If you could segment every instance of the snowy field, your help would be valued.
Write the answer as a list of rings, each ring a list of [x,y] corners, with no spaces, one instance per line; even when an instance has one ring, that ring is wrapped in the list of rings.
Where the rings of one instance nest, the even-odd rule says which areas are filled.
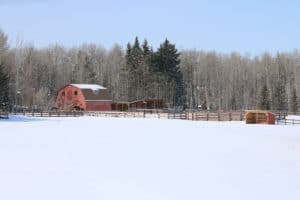
[[[49,119],[13,117],[9,120],[0,120],[0,199],[7,200],[158,200],[287,200],[299,200],[300,196],[300,126],[269,125],[246,125],[242,122],[198,122],[174,120],[143,119],[99,118],[88,117],[72,118],[53,118]]]

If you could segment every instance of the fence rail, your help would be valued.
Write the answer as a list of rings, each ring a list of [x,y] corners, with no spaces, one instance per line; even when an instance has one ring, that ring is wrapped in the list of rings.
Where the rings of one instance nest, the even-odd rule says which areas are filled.
[[[8,113],[6,112],[0,111],[0,119],[8,119]]]
[[[168,113],[168,119],[178,119],[187,120],[188,118],[188,113]]]
[[[16,115],[21,115],[35,117],[77,117],[82,116],[85,114],[82,112],[55,112],[52,111],[48,112],[26,112],[16,113],[18,112],[12,113]]]
[[[120,111],[92,111],[80,112],[76,111],[70,112],[55,111],[33,112],[16,112],[11,114],[23,115],[31,117],[75,117],[84,116],[106,117],[129,118],[150,118],[173,119],[183,120],[202,121],[245,121],[245,111],[220,112],[205,112],[197,111],[181,112],[177,112],[165,110],[137,110],[135,111],[124,112]],[[296,125],[296,124],[300,125],[300,120],[286,119],[287,113],[282,112],[278,112],[274,114],[276,115],[276,120],[277,124],[291,124]],[[0,118],[8,118],[8,113],[0,112]]]
[[[280,125],[300,125],[300,120],[292,119],[278,119],[277,121],[276,119],[276,123]]]

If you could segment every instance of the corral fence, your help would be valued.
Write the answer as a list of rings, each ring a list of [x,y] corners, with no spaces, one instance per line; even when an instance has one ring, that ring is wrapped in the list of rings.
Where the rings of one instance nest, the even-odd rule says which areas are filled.
[[[84,112],[74,111],[70,112],[58,111],[50,111],[34,112],[30,112],[26,111],[28,112],[13,112],[13,114],[17,115],[21,115],[35,117],[76,117],[83,116],[84,114]]]
[[[209,112],[193,110],[184,111],[161,109],[135,109],[137,110],[124,112],[125,111],[74,111],[70,112],[62,111],[42,111],[38,112],[34,111],[14,112],[10,114],[29,116],[30,117],[76,117],[85,116],[106,117],[129,118],[148,118],[171,119],[183,120],[200,121],[245,121],[245,111],[231,111],[227,112],[223,111],[215,112]],[[300,120],[286,119],[286,116],[291,113],[277,111],[273,111],[276,116],[276,124],[290,124],[295,125],[300,124]],[[8,118],[8,112],[0,112],[0,118]]]
[[[300,120],[292,119],[277,119],[276,122],[276,124],[283,125],[300,125]]]
[[[8,119],[8,112],[0,111],[0,119]]]
[[[91,116],[106,117],[123,117],[144,118],[150,118],[173,119],[187,120],[200,121],[243,121],[245,118],[245,111],[227,112],[181,112],[170,110],[154,110],[148,109],[146,110],[138,110],[130,112],[120,112],[114,111],[104,112],[100,111],[94,112],[85,112],[85,115]]]
[[[89,111],[85,112],[85,115],[89,116],[104,117],[110,117],[129,118],[168,118],[168,112],[163,111],[165,110],[145,109],[137,109],[134,111]]]

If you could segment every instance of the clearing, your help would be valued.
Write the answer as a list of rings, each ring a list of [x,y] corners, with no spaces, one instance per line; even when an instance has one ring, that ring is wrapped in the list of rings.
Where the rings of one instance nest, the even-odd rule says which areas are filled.
[[[0,199],[11,200],[100,200],[203,200],[281,200],[285,199],[298,200],[300,196],[300,126],[270,125],[247,125],[242,122],[198,122],[179,120],[108,118],[92,117],[62,118],[28,118],[12,116],[10,120],[0,120]]]

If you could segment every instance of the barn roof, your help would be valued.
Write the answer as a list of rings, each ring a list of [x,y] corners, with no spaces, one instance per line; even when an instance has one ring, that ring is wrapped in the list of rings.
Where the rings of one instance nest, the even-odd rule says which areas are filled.
[[[77,87],[81,89],[89,89],[94,91],[102,89],[106,89],[106,88],[100,85],[94,84],[70,84],[73,86]]]
[[[80,89],[86,101],[111,101],[110,95],[109,94],[106,88],[100,85],[94,84],[69,84]]]

